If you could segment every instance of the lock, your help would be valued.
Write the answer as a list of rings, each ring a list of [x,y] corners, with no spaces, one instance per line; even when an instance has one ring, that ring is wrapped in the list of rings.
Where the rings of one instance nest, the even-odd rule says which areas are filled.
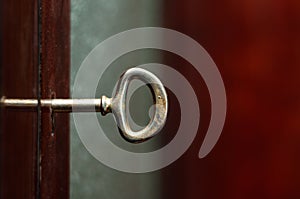
[[[42,109],[47,108],[55,112],[100,112],[103,116],[109,113],[112,113],[119,128],[120,132],[125,139],[130,142],[135,143],[144,141],[156,135],[162,128],[166,122],[168,109],[168,101],[166,92],[164,87],[160,80],[153,74],[146,70],[139,68],[131,68],[122,74],[117,84],[117,88],[114,96],[110,98],[103,96],[99,99],[43,99],[39,100],[35,99],[10,99],[2,96],[0,103],[2,108],[9,109],[35,110],[39,105]],[[138,131],[133,131],[128,122],[126,115],[126,100],[129,84],[134,79],[142,80],[150,89],[152,93],[155,113],[146,127]]]

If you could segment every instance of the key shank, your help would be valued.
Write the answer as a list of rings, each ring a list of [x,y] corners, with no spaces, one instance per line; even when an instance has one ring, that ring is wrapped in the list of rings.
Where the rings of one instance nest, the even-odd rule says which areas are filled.
[[[104,115],[111,112],[111,99],[106,97],[107,96],[104,96],[100,99],[44,99],[40,100],[40,102],[36,99],[7,99],[3,96],[0,101],[1,107],[8,109],[31,110],[35,110],[39,105],[40,103],[41,108],[46,108],[50,109],[55,112],[101,112],[103,116]]]

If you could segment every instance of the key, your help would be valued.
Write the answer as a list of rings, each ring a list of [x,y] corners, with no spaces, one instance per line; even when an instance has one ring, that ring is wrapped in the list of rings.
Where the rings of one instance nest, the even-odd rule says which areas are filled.
[[[112,113],[119,128],[120,132],[127,141],[135,143],[144,141],[156,135],[162,128],[166,122],[168,109],[168,101],[166,92],[164,87],[160,80],[153,74],[146,70],[139,68],[131,68],[122,74],[117,84],[117,89],[115,95],[111,98],[103,96],[99,99],[42,99],[39,101],[36,99],[10,99],[2,96],[0,103],[2,108],[8,109],[36,110],[39,105],[42,109],[47,108],[55,112],[100,112],[103,116],[109,113]],[[128,123],[126,116],[126,98],[129,84],[133,79],[138,79],[144,82],[150,89],[152,91],[155,110],[155,112],[148,125],[143,129],[139,131],[133,131]]]

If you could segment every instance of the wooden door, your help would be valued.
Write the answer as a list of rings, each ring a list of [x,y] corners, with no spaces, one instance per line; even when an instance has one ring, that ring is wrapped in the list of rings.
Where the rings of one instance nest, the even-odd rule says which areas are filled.
[[[32,98],[36,99],[47,98],[69,98],[69,65],[70,61],[69,54],[69,33],[70,27],[69,22],[70,8],[68,0],[52,1],[46,1],[34,0],[29,2],[13,0],[3,0],[1,4],[1,96],[20,98]],[[51,110],[42,111],[39,105],[34,111],[30,112],[6,110],[1,110],[1,134],[0,179],[1,183],[0,190],[1,198],[69,198],[69,114],[52,114]]]

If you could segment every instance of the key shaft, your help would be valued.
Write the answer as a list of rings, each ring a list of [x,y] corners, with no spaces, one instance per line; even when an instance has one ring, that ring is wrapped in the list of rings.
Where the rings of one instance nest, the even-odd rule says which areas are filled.
[[[22,109],[20,110],[36,109],[40,103],[41,108],[48,108],[56,112],[92,112],[97,111],[95,112],[100,112],[105,115],[106,113],[110,112],[110,100],[111,99],[104,96],[100,99],[41,99],[40,102],[36,99],[7,99],[4,97],[2,97],[0,103],[1,103],[1,107],[3,107],[7,109]]]

